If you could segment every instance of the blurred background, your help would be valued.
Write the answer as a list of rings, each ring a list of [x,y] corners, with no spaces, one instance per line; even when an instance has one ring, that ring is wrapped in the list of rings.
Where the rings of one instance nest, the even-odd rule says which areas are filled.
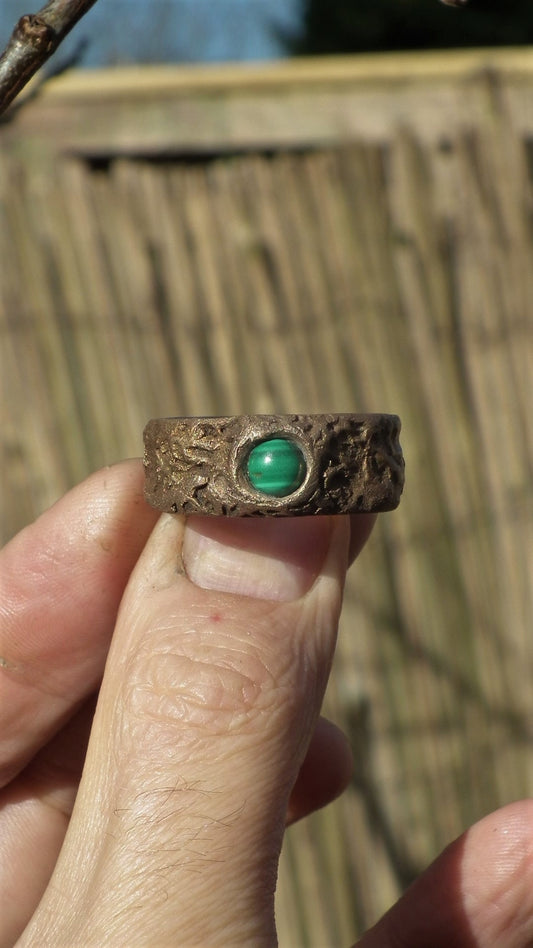
[[[353,784],[339,801],[288,833],[280,871],[278,912],[281,946],[345,947],[378,918],[446,843],[479,817],[505,803],[533,794],[532,499],[533,435],[531,424],[533,221],[533,13],[529,2],[473,2],[468,10],[449,9],[433,0],[307,0],[99,1],[46,68],[63,74],[33,87],[0,124],[0,352],[3,535],[5,540],[94,468],[142,451],[142,428],[150,416],[274,411],[388,411],[401,415],[407,479],[400,510],[380,517],[373,539],[350,576],[337,656],[324,711],[348,732],[356,758]],[[2,0],[0,30],[6,38],[26,5]]]
[[[533,7],[529,0],[470,0],[469,6],[460,10],[445,6],[436,0],[148,0],[99,0],[64,42],[56,58],[60,63],[74,56],[84,66],[98,67],[132,63],[175,62],[209,62],[277,59],[297,54],[312,55],[394,50],[523,45],[533,42]],[[2,0],[0,12],[0,34],[6,39],[19,16],[42,6],[40,0],[32,5],[20,0]]]

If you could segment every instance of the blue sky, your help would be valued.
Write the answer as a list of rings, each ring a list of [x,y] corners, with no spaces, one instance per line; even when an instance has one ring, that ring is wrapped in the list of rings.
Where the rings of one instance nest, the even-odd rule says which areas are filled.
[[[56,57],[67,57],[82,39],[88,41],[81,65],[96,66],[119,63],[161,61],[211,61],[273,59],[285,54],[276,33],[294,29],[298,22],[299,0],[99,0],[66,39]],[[45,0],[0,0],[0,46],[4,46],[14,24],[22,14],[39,9]]]

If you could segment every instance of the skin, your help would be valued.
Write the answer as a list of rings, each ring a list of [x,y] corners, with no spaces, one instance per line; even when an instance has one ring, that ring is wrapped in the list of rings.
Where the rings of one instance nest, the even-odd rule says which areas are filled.
[[[0,902],[2,906],[1,948],[13,945],[82,948],[113,946],[271,946],[276,943],[273,903],[277,863],[284,827],[335,798],[348,784],[353,763],[344,735],[318,716],[333,653],[346,569],[371,533],[372,517],[253,522],[158,517],[142,500],[142,464],[133,460],[94,474],[18,535],[2,552],[0,748]],[[363,948],[523,948],[533,945],[533,802],[521,801],[485,818],[447,849],[359,945]]]

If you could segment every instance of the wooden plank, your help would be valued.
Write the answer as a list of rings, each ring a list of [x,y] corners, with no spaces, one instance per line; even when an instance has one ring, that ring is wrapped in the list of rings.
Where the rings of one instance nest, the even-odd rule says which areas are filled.
[[[488,70],[496,71],[501,75],[531,75],[533,71],[533,53],[530,46],[464,50],[438,50],[427,52],[404,52],[388,54],[363,54],[344,56],[294,58],[263,63],[180,65],[149,65],[90,70],[76,69],[46,82],[41,93],[45,98],[63,99],[72,98],[78,99],[158,96],[219,91],[254,92],[267,88],[279,89],[286,86],[350,84],[382,82],[389,83],[401,80],[419,83],[444,77],[449,81]]]
[[[355,57],[343,60],[294,61],[262,67],[228,67],[215,69],[146,67],[141,70],[75,72],[50,83],[50,90],[27,102],[0,131],[3,147],[19,147],[39,149],[43,161],[45,152],[71,152],[100,158],[111,155],[213,154],[238,150],[314,147],[355,140],[386,140],[392,127],[407,126],[436,142],[446,137],[450,127],[490,121],[496,103],[510,88],[515,122],[522,131],[533,131],[533,108],[528,83],[533,67],[531,50],[481,51],[376,57]]]

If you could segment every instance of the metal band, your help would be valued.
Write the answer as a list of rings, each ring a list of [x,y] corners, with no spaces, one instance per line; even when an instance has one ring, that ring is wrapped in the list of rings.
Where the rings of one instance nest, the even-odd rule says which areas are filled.
[[[144,430],[146,487],[144,496],[151,505],[164,512],[221,516],[290,516],[388,511],[398,507],[404,481],[404,460],[399,442],[400,420],[395,414],[294,414],[290,415],[256,415],[152,419]]]

